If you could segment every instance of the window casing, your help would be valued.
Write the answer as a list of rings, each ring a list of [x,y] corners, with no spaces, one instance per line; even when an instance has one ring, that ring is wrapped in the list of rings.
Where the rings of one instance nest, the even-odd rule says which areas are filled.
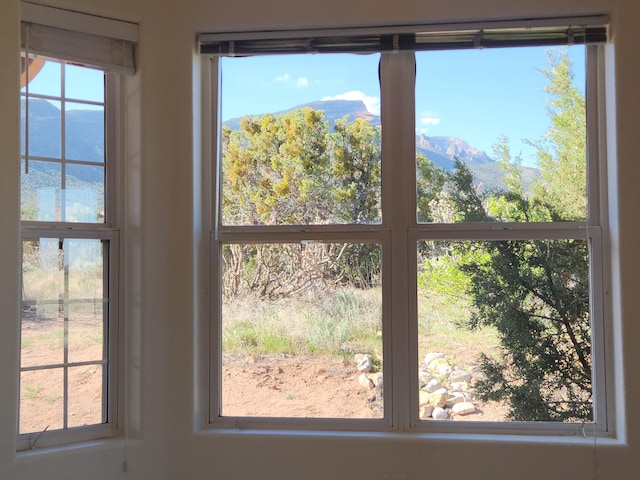
[[[26,450],[114,436],[122,424],[119,351],[122,344],[120,340],[120,188],[118,180],[122,155],[120,95],[123,87],[122,74],[134,73],[133,45],[138,32],[134,24],[31,4],[24,4],[22,25],[21,146],[22,293],[20,385],[17,450]],[[74,24],[82,31],[73,30]]]
[[[589,256],[593,421],[581,424],[580,435],[592,430],[599,435],[610,433],[614,427],[607,422],[604,337],[609,327],[607,247],[606,159],[601,147],[605,134],[603,104],[603,48],[598,45],[586,46],[587,158],[588,211],[586,221],[481,223],[421,223],[416,220],[416,193],[406,185],[416,185],[415,116],[415,56],[416,46],[401,48],[402,36],[391,36],[376,47],[353,45],[353,51],[381,51],[380,68],[381,121],[383,133],[381,157],[381,199],[382,221],[378,224],[316,225],[229,225],[224,222],[222,211],[223,180],[222,145],[220,138],[209,138],[206,132],[220,132],[222,128],[220,116],[220,57],[239,54],[292,53],[313,43],[312,51],[336,52],[336,43],[325,39],[297,43],[284,34],[279,40],[261,42],[255,39],[242,43],[242,35],[228,36],[231,41],[217,40],[224,35],[203,36],[203,104],[205,164],[211,167],[211,184],[204,182],[203,222],[210,227],[210,250],[204,254],[210,258],[210,347],[208,387],[209,411],[202,422],[222,427],[400,431],[455,433],[489,433],[575,435],[576,423],[536,422],[435,422],[422,420],[419,414],[418,353],[417,244],[422,241],[519,241],[534,240],[587,242]],[[222,331],[221,252],[224,244],[310,242],[354,241],[379,243],[382,253],[382,322],[384,357],[384,416],[379,419],[355,419],[271,417],[225,415],[222,399]],[[430,43],[434,49],[447,48],[439,39]],[[476,34],[475,43],[482,41],[482,35]],[[290,37],[305,37],[296,32]],[[338,45],[344,38],[336,35]]]

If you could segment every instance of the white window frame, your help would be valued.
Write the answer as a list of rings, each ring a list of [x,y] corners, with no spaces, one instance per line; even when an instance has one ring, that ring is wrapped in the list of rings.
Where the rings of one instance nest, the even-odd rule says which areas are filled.
[[[588,222],[467,224],[418,224],[415,213],[415,192],[407,192],[406,185],[415,185],[415,57],[412,51],[382,52],[380,64],[383,137],[382,152],[382,201],[383,219],[380,225],[312,225],[293,228],[289,226],[226,226],[221,223],[220,158],[220,84],[219,55],[203,53],[201,62],[202,138],[201,220],[203,237],[198,253],[210,269],[201,275],[205,301],[202,328],[209,340],[199,342],[201,367],[199,381],[202,407],[198,413],[202,428],[228,429],[411,432],[422,434],[484,434],[578,437],[588,436],[609,437],[615,435],[611,382],[605,382],[605,375],[611,375],[612,351],[605,351],[605,339],[611,335],[610,266],[610,246],[608,225],[606,135],[604,85],[604,45],[586,45],[587,154],[589,209]],[[416,244],[417,240],[496,240],[533,238],[546,239],[583,238],[589,242],[590,256],[594,422],[581,425],[553,422],[441,422],[420,420],[418,404],[417,297],[417,273]],[[219,269],[218,255],[220,243],[295,242],[304,240],[333,241],[376,241],[381,243],[383,255],[383,323],[385,370],[384,419],[307,419],[281,417],[265,418],[221,416],[221,339]],[[227,38],[260,38],[263,32],[253,34],[230,34]],[[223,33],[201,36],[204,42],[224,38]],[[305,35],[284,32],[279,39]],[[391,152],[396,163],[393,167],[386,160]]]
[[[119,435],[124,423],[124,383],[123,364],[120,360],[123,343],[121,288],[121,224],[123,203],[122,162],[124,155],[124,107],[123,102],[124,74],[134,74],[135,68],[133,50],[138,34],[137,24],[23,2],[22,9],[23,54],[30,54],[61,63],[72,63],[104,71],[104,143],[105,153],[104,222],[90,223],[21,221],[22,241],[44,238],[106,240],[109,248],[104,252],[106,283],[109,299],[108,312],[103,319],[103,347],[105,351],[102,398],[103,422],[87,426],[69,427],[48,431],[21,434],[18,429],[16,445],[18,451],[38,449],[111,437]],[[74,363],[63,362],[62,368]],[[65,132],[63,127],[61,133],[64,142]],[[17,420],[19,429],[20,419],[19,414]]]

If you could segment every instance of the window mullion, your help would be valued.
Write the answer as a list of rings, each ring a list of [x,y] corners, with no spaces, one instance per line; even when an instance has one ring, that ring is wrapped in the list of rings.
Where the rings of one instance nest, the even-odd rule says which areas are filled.
[[[416,405],[417,393],[412,389],[415,351],[415,332],[409,306],[412,293],[415,289],[415,277],[408,266],[412,265],[415,271],[416,260],[409,254],[407,233],[414,221],[415,192],[406,186],[415,185],[415,120],[414,116],[415,102],[415,59],[412,51],[382,55],[380,68],[381,86],[381,114],[383,127],[382,138],[382,196],[383,222],[391,230],[390,257],[384,259],[383,270],[386,274],[383,283],[385,305],[383,314],[386,329],[385,348],[385,359],[391,359],[390,365],[385,365],[385,409],[391,409],[393,424],[397,429],[406,430],[410,425],[411,413]]]

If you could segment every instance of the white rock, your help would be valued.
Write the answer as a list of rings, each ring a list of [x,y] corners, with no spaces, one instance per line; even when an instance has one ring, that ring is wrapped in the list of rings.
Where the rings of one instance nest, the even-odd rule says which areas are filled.
[[[435,394],[446,395],[448,392],[446,388],[442,387],[430,393]]]
[[[447,364],[442,364],[444,365],[439,365],[436,370],[438,374],[445,376],[451,375],[450,374],[454,371],[451,366]]]
[[[436,420],[445,420],[449,419],[449,416],[445,409],[444,409],[440,407],[436,407],[433,411],[431,416]]]
[[[435,394],[435,393],[429,395],[429,404],[435,407],[445,407],[447,404],[447,399],[446,395],[442,394]]]
[[[373,364],[371,355],[367,354],[356,354],[355,358],[357,365],[358,371],[363,372],[371,372],[373,368]]]
[[[426,418],[431,417],[433,412],[435,408],[433,406],[429,405],[425,405],[420,407],[420,418]]]
[[[435,379],[431,379],[423,389],[424,390],[430,393],[432,393],[439,389],[443,388],[441,384]]]
[[[452,408],[452,412],[457,415],[466,415],[471,414],[476,412],[476,407],[470,402],[461,402],[456,404]]]
[[[363,373],[358,377],[358,381],[360,385],[368,389],[372,389],[375,388],[374,382],[364,373]]]
[[[451,396],[447,398],[447,406],[453,406],[457,404],[465,401],[465,399],[461,397],[455,396]]]
[[[434,371],[438,371],[439,368],[446,366],[450,368],[451,368],[446,358],[442,357],[438,357],[438,358],[433,359],[427,366],[429,370]]]
[[[448,380],[451,383],[460,383],[465,382],[468,384],[471,380],[472,376],[471,373],[467,372],[463,370],[457,370],[457,369],[450,372]]]
[[[433,352],[431,353],[427,353],[424,358],[424,363],[429,369],[429,364],[434,360],[437,358],[443,358],[445,357],[444,353],[438,352]]]
[[[461,399],[464,401],[470,401],[470,398],[466,393],[462,392],[457,391],[453,392],[450,392],[451,396],[454,397]]]
[[[470,385],[466,382],[452,382],[454,383],[450,383],[450,386],[451,390],[455,391],[464,392],[468,390]]]
[[[421,407],[428,404],[431,394],[425,391],[420,391],[419,394],[419,406]]]
[[[373,382],[376,387],[381,383],[383,382],[383,373],[381,372],[376,372],[376,373],[369,375],[370,380]]]

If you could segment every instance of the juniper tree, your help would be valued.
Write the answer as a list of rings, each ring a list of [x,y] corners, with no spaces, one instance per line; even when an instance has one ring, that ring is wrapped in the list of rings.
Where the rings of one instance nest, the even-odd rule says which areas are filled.
[[[592,419],[591,358],[588,245],[585,239],[531,239],[527,240],[472,241],[456,243],[457,268],[468,277],[468,288],[475,307],[468,326],[493,325],[498,331],[502,348],[499,357],[481,356],[480,363],[483,379],[476,384],[481,399],[506,401],[510,408],[509,415],[513,420],[532,421],[578,421]],[[544,138],[534,144],[537,148],[541,178],[528,195],[522,188],[517,164],[512,161],[506,138],[501,139],[496,151],[506,173],[507,189],[500,192],[480,192],[474,188],[473,177],[467,166],[458,161],[449,181],[452,202],[459,221],[549,222],[586,218],[586,173],[584,99],[572,82],[571,63],[565,53],[551,52],[549,56],[550,68],[544,72],[548,79],[550,127]]]

